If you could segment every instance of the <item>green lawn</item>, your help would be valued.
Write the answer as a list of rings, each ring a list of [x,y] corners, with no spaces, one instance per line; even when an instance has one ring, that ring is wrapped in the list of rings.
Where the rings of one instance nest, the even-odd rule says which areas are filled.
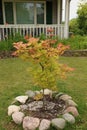
[[[27,70],[29,63],[28,63],[16,58],[12,58],[14,59],[4,59],[0,60],[0,130],[22,130],[21,126],[18,126],[13,123],[11,119],[11,118],[8,117],[7,113],[7,109],[8,107],[16,96],[21,95],[22,95],[29,89],[38,89],[33,87],[32,87],[29,82],[29,74]],[[70,66],[75,68],[75,71],[69,74],[67,80],[62,81],[58,81],[58,86],[59,86],[58,90],[66,93],[72,96],[74,100],[78,105],[78,109],[81,117],[76,120],[76,124],[71,126],[68,125],[64,130],[87,130],[87,58],[85,57],[62,57],[61,60],[63,63],[67,63]]]

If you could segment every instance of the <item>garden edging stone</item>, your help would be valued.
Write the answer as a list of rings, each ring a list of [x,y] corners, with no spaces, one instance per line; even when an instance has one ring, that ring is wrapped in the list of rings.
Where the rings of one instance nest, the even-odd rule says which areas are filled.
[[[20,105],[18,106],[14,104],[9,106],[8,109],[8,116],[9,116],[13,115],[12,116],[13,121],[17,124],[22,124],[24,130],[36,130],[37,127],[40,130],[48,130],[51,126],[56,128],[57,129],[64,129],[67,123],[67,122],[71,124],[71,125],[75,123],[75,116],[76,118],[79,114],[78,111],[76,107],[77,107],[77,105],[71,106],[67,105],[67,101],[72,99],[72,97],[66,94],[62,93],[62,94],[56,93],[55,97],[56,101],[58,100],[60,104],[62,102],[63,103],[65,102],[65,106],[60,105],[62,104],[57,105],[51,101],[51,103],[49,101],[49,97],[48,100],[44,103],[47,103],[49,107],[45,106],[47,111],[51,111],[56,116],[51,117],[51,118],[45,114],[43,112],[44,116],[43,118],[43,114],[42,117],[38,117],[38,111],[39,112],[40,115],[41,113],[39,111],[40,110],[43,108],[43,102],[41,101],[35,101],[35,99],[33,100],[34,97],[32,97],[32,99],[28,97],[29,98],[26,98],[25,104],[24,102],[20,102]],[[54,113],[55,110],[58,110],[54,108],[56,107],[61,107],[59,108],[63,107],[59,113]],[[64,102],[62,98],[63,97],[64,99],[64,96],[67,97],[65,101]],[[26,113],[27,110],[27,112],[29,111],[30,113]],[[59,98],[58,99],[58,94],[59,94]],[[25,97],[23,96],[18,96],[21,97]],[[49,92],[51,92],[50,89]],[[42,92],[40,91],[39,91],[40,93]],[[70,114],[71,112],[72,114],[72,115]],[[72,101],[74,102],[73,99]],[[48,96],[47,94],[46,96]],[[50,103],[50,105],[48,104]],[[52,105],[53,103],[53,107]],[[49,114],[48,112],[47,114]],[[50,114],[52,114],[51,112]],[[61,115],[61,119],[60,117]],[[19,103],[19,100],[18,101]],[[17,116],[18,115],[20,116]]]

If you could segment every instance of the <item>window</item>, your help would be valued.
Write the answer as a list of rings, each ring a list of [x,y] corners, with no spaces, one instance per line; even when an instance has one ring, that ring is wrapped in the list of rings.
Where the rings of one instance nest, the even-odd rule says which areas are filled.
[[[21,2],[23,3],[16,3],[16,16],[17,24],[34,24],[34,4],[32,3],[25,3]]]
[[[5,8],[5,23],[13,24],[14,23],[13,14],[13,3],[11,2],[5,2],[4,6]]]
[[[4,10],[5,14],[4,19],[5,17],[4,22],[10,24],[16,23],[14,24],[43,24],[45,23],[45,19],[46,13],[45,15],[46,11],[45,6],[45,2],[4,2]]]
[[[37,24],[44,24],[44,4],[42,3],[38,3],[37,5],[36,3],[36,7],[37,17]]]

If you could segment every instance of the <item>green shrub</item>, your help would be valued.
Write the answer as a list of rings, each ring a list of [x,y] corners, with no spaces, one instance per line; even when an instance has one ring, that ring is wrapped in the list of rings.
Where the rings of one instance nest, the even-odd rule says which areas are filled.
[[[55,46],[59,43],[61,42],[62,43],[65,45],[70,45],[70,49],[72,50],[87,49],[87,36],[83,36],[78,35],[74,36],[69,37],[71,38],[60,40],[61,39],[57,39],[59,38],[54,36],[51,38],[54,40],[55,38],[56,42]],[[18,33],[16,34],[15,34],[14,38],[13,36],[9,36],[8,39],[6,39],[2,41],[0,41],[0,51],[13,51],[14,50],[13,43],[16,42],[23,41],[23,43],[26,43],[27,42],[23,36]],[[47,39],[45,34],[43,34],[40,36],[40,40],[46,40]]]
[[[40,40],[46,40],[47,39],[45,34],[43,32],[40,36]]]
[[[77,18],[73,18],[75,19],[71,19],[69,23],[69,31],[75,34],[80,34],[79,31],[78,25]]]
[[[26,42],[26,41],[23,36],[18,33],[16,34],[14,35],[16,36],[10,36],[4,40],[0,41],[0,51],[13,51],[14,49],[13,44],[14,42],[18,42],[21,41]]]
[[[70,49],[72,50],[76,50],[87,49],[87,36],[81,36],[77,35],[79,36],[73,36],[67,39],[59,40],[58,43],[61,42],[65,45],[70,45]]]

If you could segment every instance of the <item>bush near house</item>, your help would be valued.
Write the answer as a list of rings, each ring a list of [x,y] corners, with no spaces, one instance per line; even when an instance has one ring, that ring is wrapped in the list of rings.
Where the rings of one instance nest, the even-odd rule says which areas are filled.
[[[16,42],[21,41],[26,42],[26,41],[23,36],[18,33],[16,34],[15,34],[14,38],[13,36],[5,37],[5,39],[1,41],[0,42],[0,51],[13,51],[14,50],[13,43]]]
[[[71,37],[67,39],[60,40],[57,42],[61,42],[65,45],[70,45],[70,49],[73,50],[80,50],[87,49],[87,36],[82,36],[78,35],[76,36],[72,35]]]
[[[15,34],[14,38],[13,36],[5,37],[5,39],[1,41],[0,42],[0,58],[4,58],[11,57],[13,56],[11,55],[14,50],[13,43],[15,42],[22,41],[26,43],[26,41],[23,36],[18,33],[16,34]]]
[[[80,31],[78,27],[79,26],[77,20],[77,18],[73,18],[75,19],[71,19],[69,22],[69,32],[75,33],[73,34],[76,35],[80,34]]]
[[[72,35],[70,38],[61,40],[59,39],[57,38],[59,37],[53,36],[52,35],[51,39],[55,40],[55,38],[57,42],[55,43],[57,44],[61,42],[62,43],[65,45],[70,45],[70,50],[82,50],[87,49],[87,36],[83,36],[77,35],[76,36]],[[0,41],[0,56],[1,58],[6,57],[10,57],[12,52],[13,51],[14,51],[13,43],[15,42],[24,41],[22,42],[26,43],[26,41],[24,37],[19,34],[17,34],[13,37],[10,36],[9,38],[2,41]],[[49,37],[45,37],[47,36],[44,34],[43,34],[38,38],[41,40],[49,39]]]

